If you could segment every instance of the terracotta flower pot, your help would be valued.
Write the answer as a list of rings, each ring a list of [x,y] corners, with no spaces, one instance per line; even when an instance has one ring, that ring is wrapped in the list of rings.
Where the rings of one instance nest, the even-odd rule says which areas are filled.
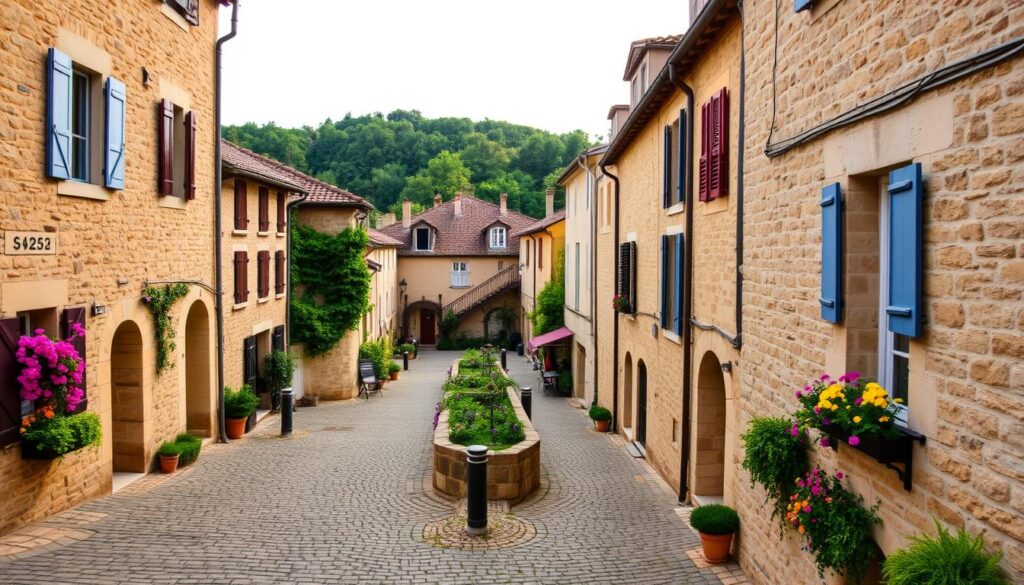
[[[703,554],[706,560],[711,563],[724,563],[729,561],[731,545],[733,534],[717,535],[707,534],[700,532]]]
[[[166,474],[171,474],[177,469],[179,461],[179,455],[168,456],[164,455],[159,455],[161,471]]]
[[[595,422],[596,431],[604,433],[609,431],[610,427],[610,420],[599,420]]]
[[[247,418],[226,418],[226,433],[229,439],[239,439],[243,437],[245,433],[245,429]]]
[[[392,381],[397,381],[399,378],[399,372],[390,372],[389,375],[389,379]]]

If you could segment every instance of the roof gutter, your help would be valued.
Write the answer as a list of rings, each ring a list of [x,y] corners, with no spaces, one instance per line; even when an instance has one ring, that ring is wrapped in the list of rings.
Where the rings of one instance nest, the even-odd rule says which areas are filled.
[[[619,377],[618,373],[619,365],[619,317],[617,311],[613,318],[613,403],[611,427],[615,432],[620,432],[618,421],[618,395]],[[619,256],[618,252],[620,236],[620,200],[620,182],[618,177],[607,170],[607,164],[602,160],[599,165],[603,174],[611,179],[614,184],[614,227],[615,241],[612,255],[614,259],[613,266],[613,274],[618,274],[618,268]]]
[[[215,283],[218,292],[215,296],[215,306],[217,337],[217,396],[218,438],[220,442],[228,442],[225,427],[224,394],[224,342],[223,275],[222,271],[223,261],[222,245],[223,241],[222,230],[222,183],[223,179],[221,141],[222,137],[221,123],[222,101],[222,46],[236,36],[238,20],[238,0],[232,0],[231,31],[217,40],[215,47],[215,168],[214,228],[215,240],[214,246],[215,254]]]
[[[292,192],[303,193],[307,190],[295,184],[288,183],[271,178],[267,176],[237,168],[227,163],[225,163],[229,170],[228,177],[239,176],[244,177],[282,189]]]

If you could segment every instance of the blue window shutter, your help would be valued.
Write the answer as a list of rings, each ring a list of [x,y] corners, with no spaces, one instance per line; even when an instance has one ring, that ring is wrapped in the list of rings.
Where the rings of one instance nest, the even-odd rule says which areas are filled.
[[[664,129],[663,152],[663,163],[662,167],[663,175],[663,207],[666,208],[671,205],[671,181],[672,149],[672,127],[667,125]]]
[[[58,179],[71,179],[70,169],[72,112],[72,62],[69,56],[54,48],[50,48],[48,53],[47,70],[48,85],[47,108],[47,126],[46,175]]]
[[[834,323],[840,323],[842,314],[842,271],[843,249],[842,218],[842,203],[840,185],[836,183],[823,187],[820,203],[822,214],[821,294],[819,300],[821,307],[821,315],[824,320]]]
[[[668,327],[668,307],[669,285],[667,275],[668,265],[667,261],[668,249],[668,242],[669,236],[662,235],[661,240],[661,294],[661,304],[660,317],[661,327],[664,329]]]
[[[677,202],[686,202],[687,191],[690,187],[689,181],[686,175],[686,156],[687,158],[685,139],[687,135],[688,122],[687,111],[681,108],[679,116],[679,134],[676,141],[677,145],[678,182],[677,189]]]
[[[674,327],[676,335],[682,335],[682,327],[683,303],[684,297],[683,293],[684,255],[684,234],[676,234],[675,239],[675,299],[676,307]]]
[[[922,235],[923,191],[922,172],[920,162],[890,171],[888,191],[889,234],[888,299],[887,311],[890,331],[910,337],[920,336],[922,317],[921,306],[923,287],[923,239]]]
[[[113,189],[125,189],[125,130],[126,92],[125,83],[115,78],[109,77],[106,84],[106,102],[105,161],[104,174],[106,187]]]
[[[804,10],[811,8],[812,0],[794,0],[794,12],[798,13]]]

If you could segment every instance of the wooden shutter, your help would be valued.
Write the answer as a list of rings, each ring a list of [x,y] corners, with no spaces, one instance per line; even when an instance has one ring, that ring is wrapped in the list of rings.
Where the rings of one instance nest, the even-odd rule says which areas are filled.
[[[257,352],[257,339],[255,335],[244,339],[243,358],[244,383],[249,385],[255,392],[257,389],[258,365],[257,361],[258,357]]]
[[[675,237],[675,295],[676,309],[674,327],[676,335],[682,335],[683,321],[684,285],[684,275],[685,259],[684,246],[685,248],[684,234],[677,234]]]
[[[173,171],[173,157],[174,147],[173,133],[174,105],[168,100],[164,99],[158,103],[158,125],[159,129],[158,144],[158,192],[162,195],[168,196],[174,194]]]
[[[20,329],[18,317],[0,319],[0,447],[19,442],[21,418],[21,408],[20,385],[17,380],[20,367],[16,359],[17,342],[20,337]]]
[[[677,202],[685,202],[688,193],[691,188],[690,179],[687,175],[686,170],[686,165],[688,153],[686,151],[686,139],[689,123],[687,110],[681,108],[679,116],[679,121],[678,136],[676,141],[677,145],[677,152],[676,163],[678,166],[677,197]]]
[[[287,201],[285,192],[278,191],[276,195],[276,201],[277,205],[276,209],[277,221],[277,232],[281,233],[285,232],[286,226],[286,207]]]
[[[247,252],[243,251],[238,251],[234,253],[234,298],[235,304],[245,303],[248,297],[247,280],[247,262],[248,264]]]
[[[112,189],[125,189],[125,149],[126,89],[123,82],[113,77],[109,77],[106,84],[105,125],[105,144],[104,177],[105,186]]]
[[[672,126],[665,126],[663,140],[663,159],[662,163],[663,179],[663,208],[668,208],[671,204],[671,189],[672,163],[673,159],[672,154]]]
[[[72,108],[72,62],[69,56],[54,48],[49,48],[47,60],[47,73],[48,87],[46,117],[46,173],[49,177],[66,180],[71,178],[71,166],[70,162],[71,150]]]
[[[668,316],[670,304],[669,296],[672,294],[671,285],[668,278],[668,270],[669,266],[668,259],[669,236],[661,235],[661,258],[660,263],[661,285],[661,293],[660,322],[661,328],[666,329],[668,326]]]
[[[710,110],[709,103],[704,103],[701,107],[701,130],[700,134],[701,154],[699,162],[699,201],[708,201],[709,185],[709,157],[708,153],[709,143],[709,124]]]
[[[635,265],[636,247],[635,242],[626,242],[619,245],[619,253],[618,280],[618,294],[628,300],[629,308],[628,312],[635,312],[636,306],[636,302],[635,290],[636,284]]]
[[[274,327],[272,337],[272,349],[275,351],[285,351],[285,337],[284,339],[285,328],[282,324]]]
[[[842,204],[840,186],[837,182],[823,188],[820,203],[822,218],[821,249],[822,258],[821,273],[821,294],[819,298],[822,319],[834,323],[840,323],[842,312],[842,263],[843,257]]]
[[[263,232],[269,231],[270,222],[269,219],[269,188],[260,186],[258,190],[258,231]]]
[[[708,201],[728,195],[728,161],[729,157],[728,142],[729,129],[728,124],[728,92],[727,88],[723,88],[711,98],[710,103],[711,118],[710,123],[710,143],[709,184]]]
[[[78,323],[84,330],[86,327],[86,307],[72,307],[64,310],[61,316],[61,337],[67,339],[72,333],[72,324]],[[83,364],[87,367],[86,340],[86,336],[78,336],[73,340],[72,344],[83,360]],[[83,399],[77,408],[74,412],[84,412],[88,406],[88,396],[87,381],[84,370],[81,387],[83,391]]]
[[[192,110],[185,115],[184,123],[185,133],[185,173],[184,181],[185,195],[187,200],[194,200],[196,197],[196,168],[197,164],[196,141],[196,132],[197,126],[196,115]]]
[[[270,258],[269,251],[259,251],[257,255],[258,298],[266,298],[269,294],[269,262]]]
[[[544,258],[543,253],[543,237],[539,237],[537,240],[537,244],[536,248],[537,252],[537,269],[543,269],[543,262]]]
[[[275,294],[283,294],[285,291],[285,272],[286,268],[285,255],[284,251],[279,250],[275,252]]]
[[[888,281],[888,303],[886,307],[890,331],[910,337],[918,337],[921,333],[922,316],[921,307],[923,288],[923,238],[922,229],[923,191],[922,172],[920,162],[890,171],[888,191],[889,198]]]
[[[246,230],[248,225],[247,212],[247,181],[241,178],[236,177],[234,181],[234,209],[235,213],[234,230]]]

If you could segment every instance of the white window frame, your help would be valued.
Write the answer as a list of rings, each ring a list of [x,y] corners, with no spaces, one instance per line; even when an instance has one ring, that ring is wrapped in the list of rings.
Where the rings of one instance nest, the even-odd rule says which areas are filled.
[[[574,276],[575,280],[574,287],[574,307],[577,312],[580,308],[580,269],[581,247],[579,242],[575,242],[574,245],[575,256],[574,267]]]
[[[490,236],[489,241],[491,249],[506,249],[508,240],[507,235],[507,228],[499,226],[497,227],[491,227],[489,234]]]
[[[69,155],[70,161],[70,180],[85,183],[89,183],[93,175],[91,165],[92,158],[89,150],[93,147],[92,136],[94,125],[92,106],[93,76],[73,64],[72,75],[72,126],[71,143]],[[83,122],[84,127],[79,134],[74,131],[75,121],[80,117],[84,118]],[[79,90],[84,84],[83,103],[78,100]],[[84,176],[75,176],[80,166],[84,171]],[[82,152],[80,153],[76,143],[82,144]],[[79,160],[80,155],[85,160]]]
[[[413,231],[413,247],[415,251],[431,251],[434,244],[432,230],[428,227],[416,227]],[[426,230],[427,234],[428,248],[420,248],[418,234],[420,230]]]
[[[470,284],[470,277],[468,263],[463,261],[452,261],[451,282],[451,288],[469,288]]]
[[[889,316],[886,310],[889,304],[889,265],[890,249],[889,196],[887,186],[887,178],[883,177],[880,182],[879,245],[879,299],[878,326],[879,330],[878,353],[878,381],[893,397],[893,390],[896,386],[894,360],[897,356],[904,358],[909,362],[909,352],[904,352],[896,349],[896,334],[889,329]],[[896,422],[904,426],[907,425],[909,409],[909,396],[906,404],[897,404]]]

